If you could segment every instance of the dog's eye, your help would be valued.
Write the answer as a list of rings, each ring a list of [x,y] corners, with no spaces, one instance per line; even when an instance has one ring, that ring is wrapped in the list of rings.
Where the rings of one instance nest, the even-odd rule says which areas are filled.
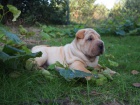
[[[94,39],[91,37],[90,37],[86,40],[91,41]]]

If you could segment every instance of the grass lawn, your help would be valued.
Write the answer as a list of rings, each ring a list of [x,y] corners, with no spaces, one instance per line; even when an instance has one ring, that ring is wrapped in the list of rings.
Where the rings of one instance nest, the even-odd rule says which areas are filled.
[[[120,73],[120,76],[116,76],[113,81],[109,81],[109,82],[101,86],[97,86],[91,82],[73,80],[71,81],[67,81],[56,73],[56,71],[51,71],[51,73],[54,73],[59,76],[52,80],[49,80],[45,78],[41,75],[32,71],[22,70],[21,71],[21,75],[17,78],[12,78],[7,75],[3,74],[3,71],[1,67],[0,76],[0,105],[55,105],[139,105],[140,103],[140,88],[135,87],[131,84],[135,83],[140,82],[140,74],[136,75],[131,74],[131,70],[136,70],[140,72],[140,36],[112,37],[114,36],[102,36],[102,38],[105,43],[106,50],[104,55],[101,55],[99,63],[104,64],[108,67]],[[46,43],[46,44],[55,45],[63,45],[72,41],[74,39],[72,38],[60,38],[58,39],[54,39]],[[107,59],[105,56],[105,54],[110,54],[116,57],[112,60],[116,62],[120,65],[117,67],[113,67],[108,64]]]

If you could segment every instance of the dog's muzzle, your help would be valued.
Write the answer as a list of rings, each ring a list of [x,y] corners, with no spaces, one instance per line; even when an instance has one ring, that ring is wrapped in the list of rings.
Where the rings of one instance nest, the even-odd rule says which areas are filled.
[[[104,43],[102,42],[101,41],[98,45],[100,55],[101,54],[103,54],[104,50]]]

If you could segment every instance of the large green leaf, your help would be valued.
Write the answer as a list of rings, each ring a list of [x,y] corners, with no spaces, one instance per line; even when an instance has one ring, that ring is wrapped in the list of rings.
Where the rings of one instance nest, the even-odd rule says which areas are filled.
[[[15,6],[11,5],[7,5],[7,6],[9,10],[9,11],[13,13],[13,17],[12,21],[16,21],[16,19],[20,16],[21,12],[21,11],[16,8]]]
[[[3,36],[4,38],[4,34],[1,30],[0,33],[0,42],[2,39]]]
[[[8,45],[5,45],[2,52],[1,50],[0,53],[0,61],[2,61],[5,66],[5,67],[10,68],[11,68],[15,69],[24,67],[26,62],[29,58],[33,58],[41,56],[43,54],[41,52],[35,53],[28,53],[23,50],[18,49]]]
[[[43,54],[40,52],[28,54],[25,54],[12,56],[9,55],[4,52],[0,51],[0,59],[4,62],[8,61],[9,60],[18,59],[19,60],[23,60],[23,61],[28,59],[31,58],[39,57]],[[18,62],[19,62],[19,61],[18,60]]]
[[[20,44],[22,42],[19,38],[18,36],[17,38],[17,35],[10,32],[9,32],[3,28],[1,26],[0,29],[1,33],[3,33],[5,35],[11,40],[17,44]]]
[[[18,11],[15,13],[13,13],[13,17],[15,17],[11,20],[13,21],[17,21],[15,20],[20,16],[21,12],[20,10],[16,10]]]
[[[3,5],[0,4],[0,9],[3,9]]]
[[[9,55],[4,52],[0,51],[0,60],[3,61],[4,61],[10,57]]]
[[[118,67],[119,64],[116,62],[109,59],[108,60],[111,66]]]
[[[113,79],[110,73],[111,69],[107,68],[101,73],[110,80],[114,80]]]
[[[21,25],[19,25],[19,31],[21,35],[26,35],[28,31]]]
[[[2,61],[6,68],[19,69],[23,68],[25,65],[27,60],[30,58],[40,57],[42,54],[41,52],[36,53],[24,54],[20,55],[12,56],[9,55],[4,52],[0,51],[0,60]]]
[[[92,76],[92,74],[91,73],[87,73],[79,70],[75,70],[67,69],[68,70],[64,69],[60,69],[58,70],[61,76],[63,76],[67,81],[68,79],[68,81],[77,77],[83,77]]]
[[[126,34],[124,30],[117,30],[116,33],[118,35],[120,35],[124,36]]]
[[[48,27],[44,25],[43,27],[42,25],[43,32],[48,33],[49,33],[56,30],[55,28],[50,26]]]
[[[5,45],[3,49],[3,53],[4,52],[10,55],[14,55],[18,53],[23,54],[25,54],[25,51],[21,50],[11,46],[7,45]]]
[[[52,38],[46,33],[42,31],[41,33],[40,33],[43,39],[46,40],[47,39],[48,40]]]

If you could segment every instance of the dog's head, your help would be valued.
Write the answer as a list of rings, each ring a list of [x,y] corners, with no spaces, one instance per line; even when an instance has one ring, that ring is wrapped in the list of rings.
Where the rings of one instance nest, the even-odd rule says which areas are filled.
[[[101,39],[99,34],[94,30],[90,28],[85,28],[87,29],[82,29],[77,32],[76,35],[76,43],[77,43],[76,45],[79,50],[83,52],[82,53],[88,57],[88,58],[92,58],[100,55],[103,54],[103,53],[105,49],[104,47],[104,43]]]

